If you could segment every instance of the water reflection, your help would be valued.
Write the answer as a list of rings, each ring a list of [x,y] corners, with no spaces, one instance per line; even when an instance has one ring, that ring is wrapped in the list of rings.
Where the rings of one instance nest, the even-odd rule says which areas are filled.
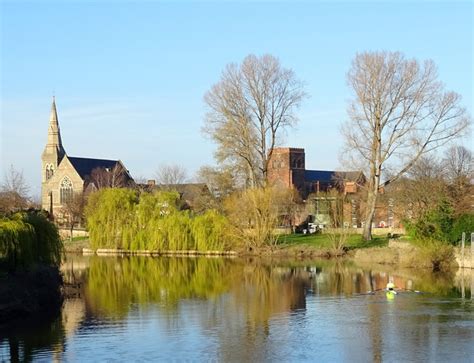
[[[240,361],[289,360],[351,361],[418,360],[468,360],[473,350],[472,346],[474,321],[470,287],[474,280],[473,271],[436,275],[425,271],[399,270],[370,266],[360,267],[340,261],[303,262],[208,258],[92,257],[73,256],[67,258],[62,268],[65,280],[77,290],[72,298],[67,300],[59,317],[28,335],[23,330],[0,340],[0,360],[17,357],[24,361],[34,358],[77,360],[178,359]],[[390,278],[404,292],[388,300],[384,293],[366,294],[384,288]]]

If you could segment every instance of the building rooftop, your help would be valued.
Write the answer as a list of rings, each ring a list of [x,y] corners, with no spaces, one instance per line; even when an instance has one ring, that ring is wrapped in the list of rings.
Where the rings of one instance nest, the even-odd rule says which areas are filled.
[[[92,171],[97,168],[108,169],[112,169],[116,166],[119,161],[117,160],[95,159],[91,158],[73,157],[68,156],[69,160],[75,169],[83,179],[91,175]]]
[[[338,171],[316,170],[305,170],[304,177],[306,181],[310,182],[314,182],[319,181],[319,182],[328,183],[337,181],[338,179],[342,179],[346,181],[356,181],[361,175],[361,171]]]

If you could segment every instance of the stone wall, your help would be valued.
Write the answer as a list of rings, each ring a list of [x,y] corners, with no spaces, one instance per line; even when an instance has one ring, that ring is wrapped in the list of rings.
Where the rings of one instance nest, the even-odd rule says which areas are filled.
[[[76,237],[87,237],[89,236],[88,231],[83,228],[73,229],[73,238]],[[70,229],[68,228],[58,228],[59,234],[62,239],[65,239],[70,238]]]
[[[456,261],[459,266],[465,268],[474,269],[474,256],[472,252],[471,246],[466,246],[464,249],[464,257],[463,255],[461,247],[457,247],[455,253]]]

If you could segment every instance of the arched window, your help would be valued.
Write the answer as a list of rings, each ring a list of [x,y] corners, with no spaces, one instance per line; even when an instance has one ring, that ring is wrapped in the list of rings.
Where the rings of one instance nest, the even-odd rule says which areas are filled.
[[[53,176],[54,172],[54,168],[52,164],[48,164],[46,167],[46,180],[48,180]]]
[[[66,176],[62,180],[60,184],[60,203],[63,204],[72,201],[73,195],[73,185],[70,179]]]

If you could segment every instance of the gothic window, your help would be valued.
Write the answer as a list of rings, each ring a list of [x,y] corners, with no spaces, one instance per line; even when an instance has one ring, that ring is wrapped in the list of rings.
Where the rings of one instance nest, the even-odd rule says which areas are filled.
[[[60,203],[63,204],[68,202],[72,200],[73,196],[73,186],[71,181],[67,176],[62,179],[62,180],[60,184]]]
[[[53,165],[49,164],[46,167],[46,180],[48,180],[52,177],[54,173],[54,169]]]

